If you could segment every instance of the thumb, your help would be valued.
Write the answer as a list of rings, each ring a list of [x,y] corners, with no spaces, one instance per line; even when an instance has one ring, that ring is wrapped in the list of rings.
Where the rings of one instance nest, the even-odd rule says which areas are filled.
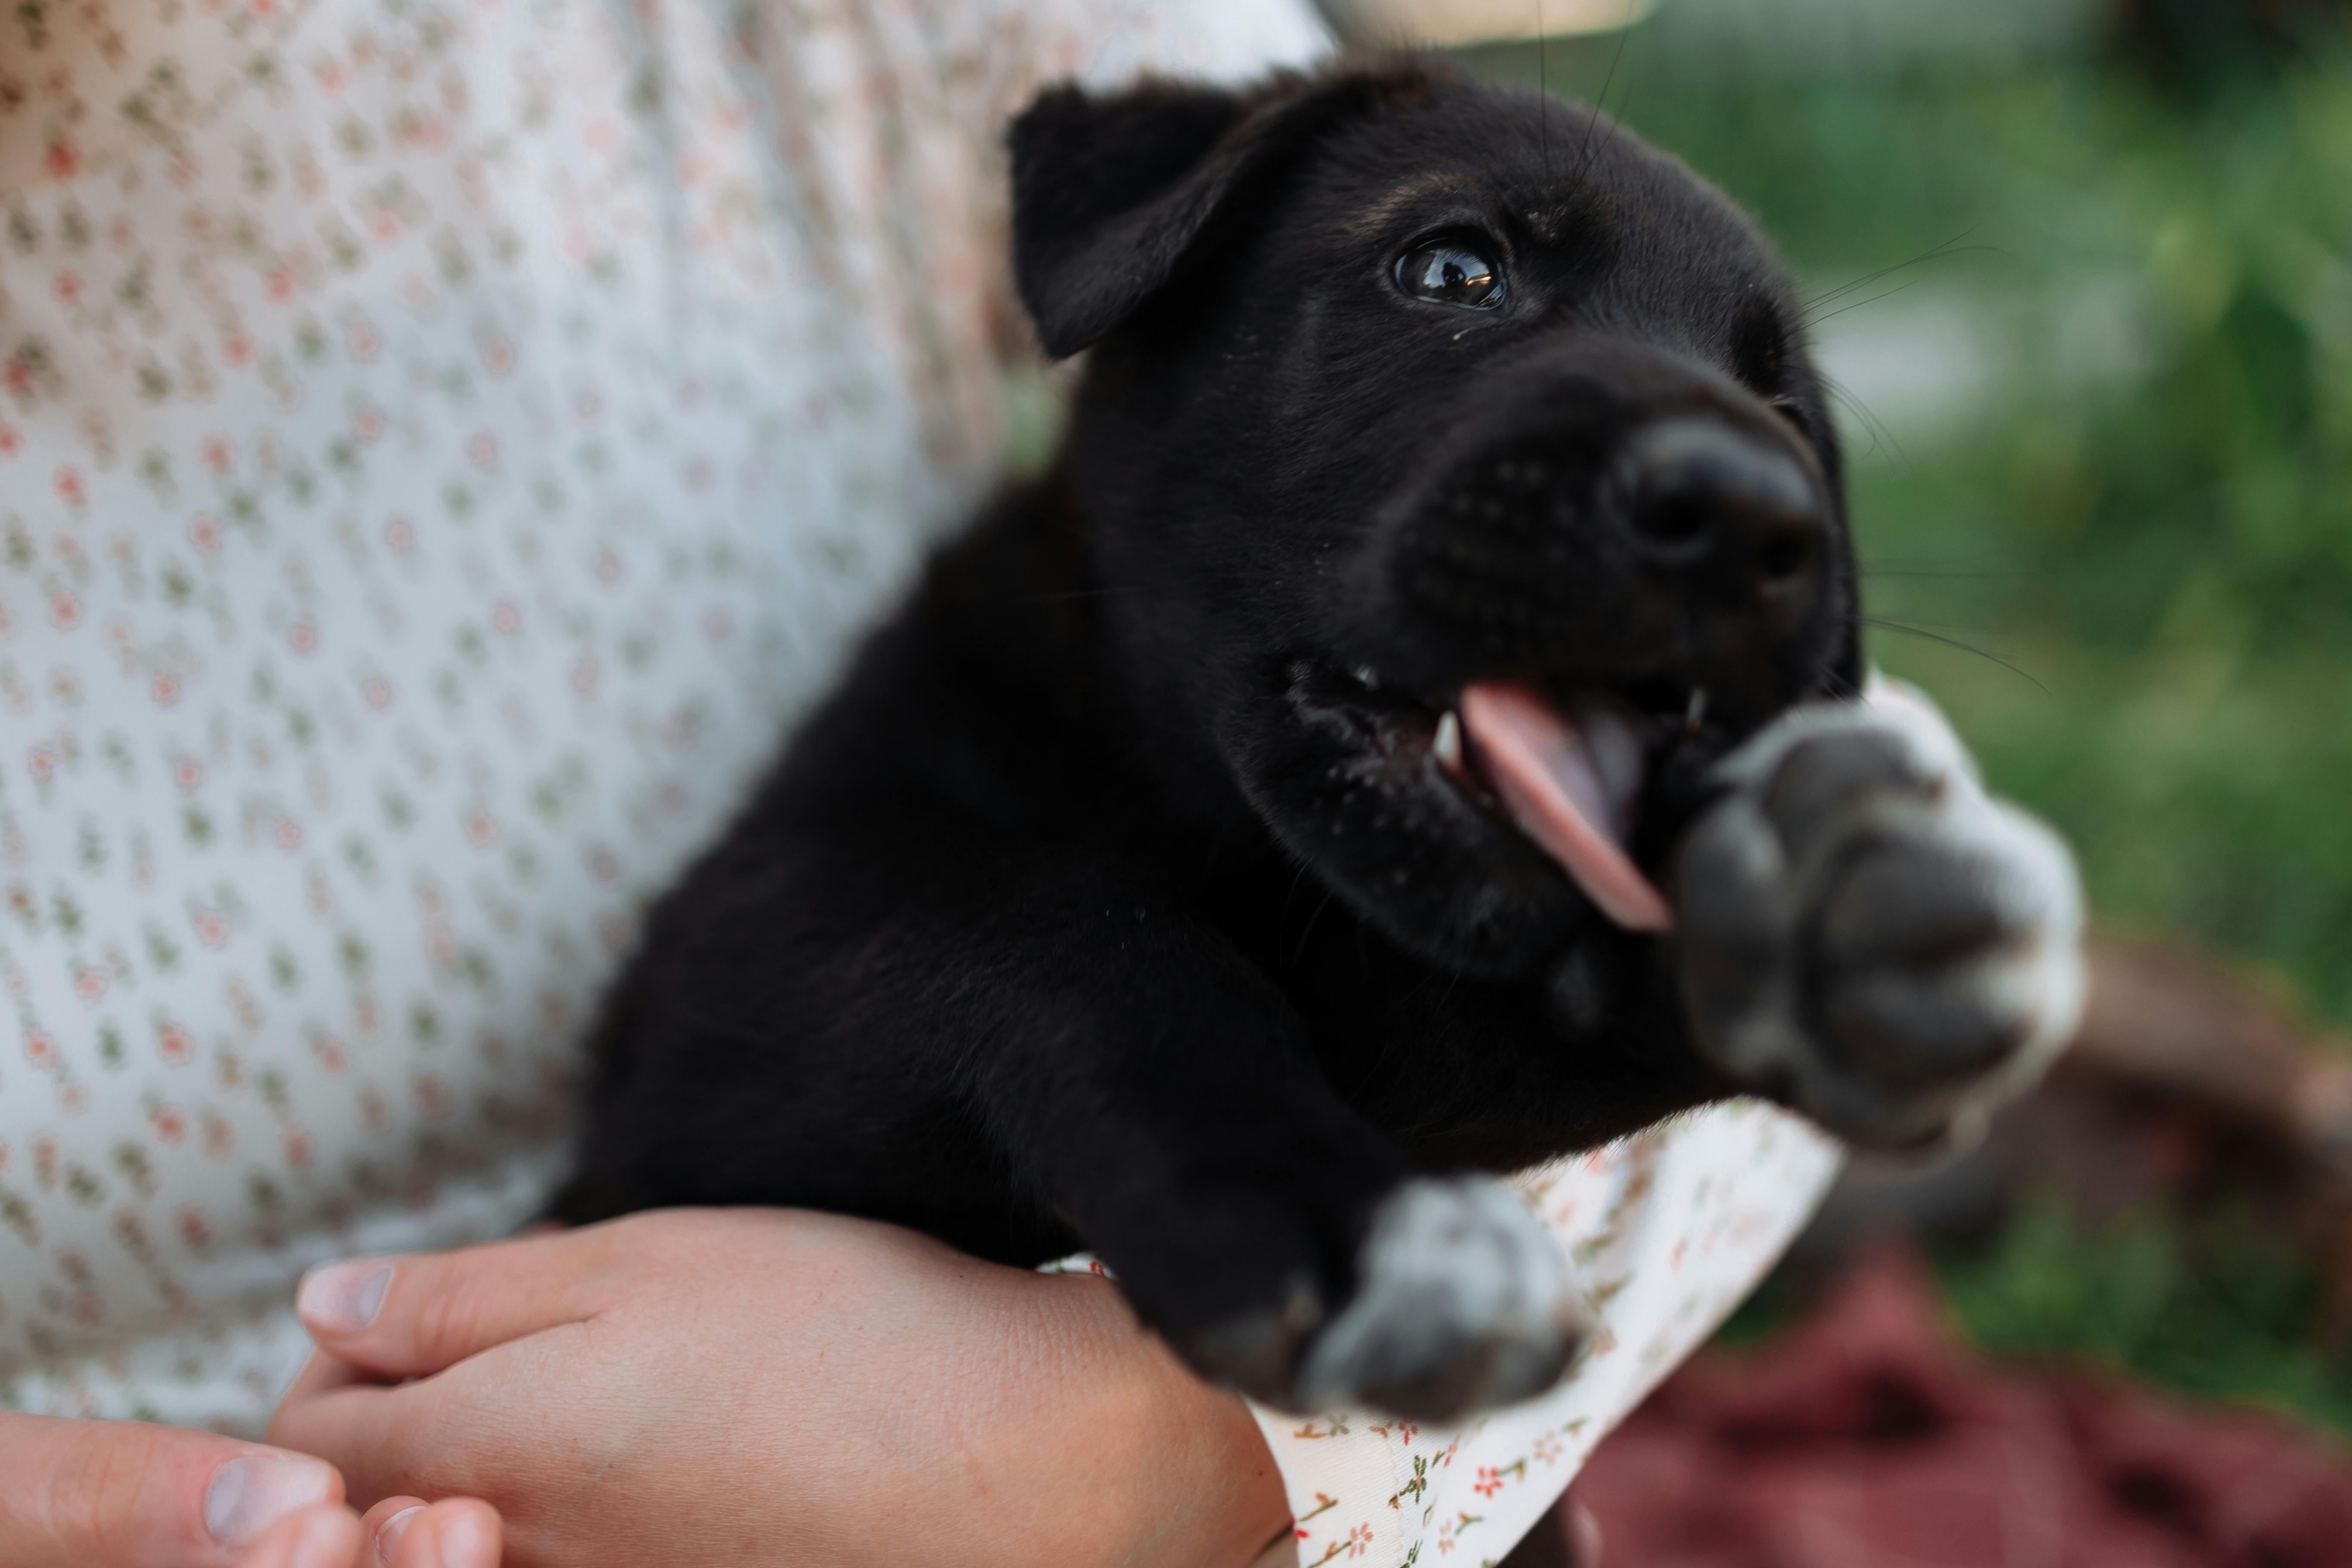
[[[13,1568],[227,1568],[278,1520],[298,1509],[342,1500],[342,1478],[322,1460],[206,1433],[136,1422],[82,1421],[0,1412],[0,1559]]]
[[[304,1279],[297,1296],[297,1311],[317,1344],[338,1359],[382,1376],[398,1379],[427,1376],[498,1345],[594,1315],[605,1294],[614,1236],[625,1233],[628,1221],[613,1225],[488,1244],[447,1253],[353,1259],[315,1268]]]

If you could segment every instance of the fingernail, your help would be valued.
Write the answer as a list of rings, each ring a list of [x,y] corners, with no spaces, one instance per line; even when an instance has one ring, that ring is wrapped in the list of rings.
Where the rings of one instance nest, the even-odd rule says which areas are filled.
[[[375,1540],[375,1549],[379,1561],[389,1567],[398,1542],[425,1510],[424,1505],[414,1505],[389,1517],[379,1526]]]
[[[439,1568],[498,1568],[498,1540],[490,1521],[478,1510],[467,1510],[444,1521],[439,1533]]]
[[[335,1472],[324,1462],[273,1453],[256,1453],[231,1459],[218,1468],[208,1486],[205,1500],[205,1522],[215,1541],[234,1547],[250,1542],[275,1521],[297,1509],[331,1500]]]
[[[318,1330],[353,1331],[368,1328],[379,1311],[394,1273],[394,1265],[379,1260],[361,1259],[317,1268],[306,1276],[298,1290],[297,1310],[305,1323]]]

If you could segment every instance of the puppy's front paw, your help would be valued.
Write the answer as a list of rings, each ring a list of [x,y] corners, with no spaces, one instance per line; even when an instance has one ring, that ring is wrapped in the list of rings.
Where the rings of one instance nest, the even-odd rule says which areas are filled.
[[[1735,1080],[1787,1101],[1848,1139],[1887,1146],[1972,1139],[1992,1109],[2031,1083],[2072,1035],[2082,1005],[2081,898],[2070,855],[2047,827],[1984,793],[1958,742],[1927,701],[1898,689],[1868,705],[1818,705],[1786,715],[1725,762],[1728,793],[1687,835],[1675,864],[1683,992],[1701,1049]]]
[[[1536,1394],[1557,1382],[1586,1339],[1590,1325],[1560,1248],[1516,1193],[1483,1177],[1408,1180],[1381,1202],[1360,1251],[1356,1292],[1310,1342],[1298,1370],[1295,1404],[1305,1410],[1370,1406],[1431,1422],[1449,1421]]]

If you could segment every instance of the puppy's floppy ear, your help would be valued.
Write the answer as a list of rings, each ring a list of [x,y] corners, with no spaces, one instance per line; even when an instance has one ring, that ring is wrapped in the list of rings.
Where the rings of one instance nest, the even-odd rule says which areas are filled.
[[[1073,355],[1117,326],[1171,279],[1191,247],[1244,185],[1327,124],[1398,94],[1427,95],[1430,68],[1415,62],[1335,73],[1317,80],[1286,73],[1249,94],[1159,81],[1101,97],[1069,85],[1046,89],[1013,123],[1009,133],[1013,182],[1013,252],[1016,287],[1048,355]]]

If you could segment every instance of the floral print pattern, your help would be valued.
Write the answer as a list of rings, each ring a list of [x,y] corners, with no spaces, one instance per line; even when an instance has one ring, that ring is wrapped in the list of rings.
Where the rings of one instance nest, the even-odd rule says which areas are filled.
[[[1001,124],[1041,80],[1074,72],[1251,74],[1324,47],[1303,5],[1229,0],[929,4],[929,0],[41,0],[0,15],[0,1403],[255,1429],[303,1352],[286,1299],[300,1266],[348,1250],[438,1247],[509,1230],[541,1202],[560,1159],[575,1043],[648,895],[709,837],[940,523],[969,506],[996,460],[1001,371],[1027,353],[1004,282]]]
[[[1303,1418],[1253,1405],[1253,1411],[1284,1475],[1294,1515],[1293,1549],[1299,1567],[1402,1568],[1446,1563],[1479,1568],[1497,1563],[1556,1500],[1595,1445],[1731,1312],[1784,1249],[1837,1170],[1838,1147],[1804,1121],[1756,1101],[1733,1101],[1692,1112],[1598,1151],[1522,1173],[1516,1184],[1580,1269],[1599,1328],[1591,1347],[1554,1391],[1457,1430],[1440,1431],[1358,1411]]]

